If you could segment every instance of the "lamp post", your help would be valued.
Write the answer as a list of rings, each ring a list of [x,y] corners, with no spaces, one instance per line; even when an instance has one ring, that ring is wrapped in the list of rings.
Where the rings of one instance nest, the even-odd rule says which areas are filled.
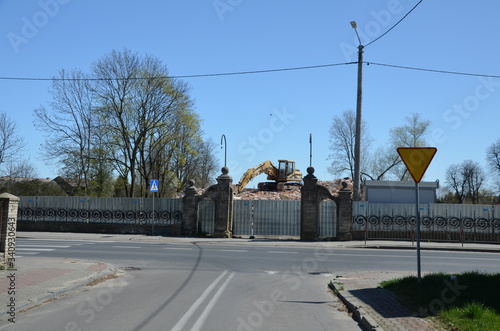
[[[310,167],[312,167],[312,133],[310,133],[309,141],[310,147]]]
[[[222,134],[221,141],[221,147],[222,149],[222,144],[224,140],[224,167],[226,167],[227,155],[227,143],[226,138],[224,134]]]
[[[361,200],[360,189],[360,179],[361,157],[361,134],[362,112],[362,80],[363,58],[363,51],[364,47],[361,43],[359,35],[357,31],[357,25],[355,21],[351,21],[350,23],[352,27],[355,31],[359,42],[358,51],[358,66],[357,89],[357,98],[355,132],[354,162],[354,187],[353,198],[355,202]]]

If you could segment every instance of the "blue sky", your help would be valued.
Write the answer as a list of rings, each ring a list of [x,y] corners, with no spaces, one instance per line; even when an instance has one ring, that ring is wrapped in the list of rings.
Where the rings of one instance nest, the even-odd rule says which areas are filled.
[[[195,0],[172,1],[148,0],[143,1],[47,0],[0,0],[0,76],[47,78],[57,75],[60,69],[89,71],[90,65],[112,50],[128,49],[157,57],[168,67],[171,75],[189,75],[273,69],[353,62],[357,60],[357,38],[349,22],[356,20],[363,45],[369,43],[399,21],[418,1],[414,0],[304,1]],[[373,64],[364,66],[363,120],[367,122],[374,148],[387,144],[391,128],[402,125],[406,116],[416,112],[432,122],[429,143],[439,149],[423,180],[443,182],[446,167],[470,159],[485,166],[486,148],[499,138],[500,79],[445,74],[385,67],[377,63],[441,70],[500,75],[500,45],[498,41],[500,2],[491,0],[480,1],[424,0],[410,15],[385,36],[365,48],[364,60]],[[320,180],[329,180],[335,177],[327,172],[329,149],[329,128],[333,117],[356,107],[356,88],[357,66],[353,64],[313,69],[232,76],[184,78],[191,87],[191,96],[202,119],[205,136],[219,144],[223,133],[227,139],[227,162],[236,183],[245,170],[265,160],[292,159],[304,173],[309,164],[309,134],[313,134],[313,165]],[[58,171],[40,161],[39,146],[44,136],[33,127],[33,109],[51,102],[48,81],[0,80],[0,111],[8,114],[28,143],[25,156],[38,167],[39,177],[56,177]],[[223,149],[216,148],[222,167],[224,158]]]

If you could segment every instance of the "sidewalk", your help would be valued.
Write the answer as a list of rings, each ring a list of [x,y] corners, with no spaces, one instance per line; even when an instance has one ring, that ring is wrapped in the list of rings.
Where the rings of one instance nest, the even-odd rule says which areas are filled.
[[[392,292],[378,287],[382,281],[408,276],[408,273],[400,272],[361,272],[342,276],[338,276],[330,283],[330,287],[335,289],[339,297],[362,325],[368,330],[403,331],[401,330],[420,331],[442,330],[438,327],[433,325],[431,321],[418,317],[416,313],[411,311],[400,305]]]
[[[11,272],[15,274],[15,299],[16,313],[35,306],[96,280],[117,272],[113,266],[104,262],[28,257],[17,259],[17,271],[4,270],[0,272],[0,320],[3,324],[9,318],[7,305],[13,296],[9,294]],[[358,319],[369,330],[437,330],[425,320],[414,316],[413,312],[408,311],[399,304],[391,292],[377,287],[383,281],[409,275],[408,273],[394,272],[360,272],[346,275],[338,275],[330,284],[338,291],[339,296]],[[280,240],[276,238],[272,240],[260,238],[248,239],[189,238],[133,235],[114,235],[69,233],[18,232],[18,238],[34,238],[39,239],[132,242],[175,244],[210,244],[221,243],[225,245],[307,247],[312,248],[321,247],[361,249],[405,249],[416,250],[416,244],[400,241],[362,241],[338,242],[333,241],[301,242],[296,239]],[[500,253],[500,245],[476,244],[465,244],[463,248],[460,243],[439,243],[421,242],[421,250],[441,250],[491,252]]]
[[[33,257],[25,257],[17,259],[15,269],[0,270],[0,322],[4,322],[13,317],[17,317],[18,314],[24,310],[30,309],[47,301],[58,297],[63,294],[94,281],[112,274],[116,271],[112,265],[102,262],[65,259],[39,258]]]

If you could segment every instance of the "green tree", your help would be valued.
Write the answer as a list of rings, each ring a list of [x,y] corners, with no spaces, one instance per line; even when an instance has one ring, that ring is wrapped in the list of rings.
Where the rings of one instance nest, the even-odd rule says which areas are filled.
[[[402,147],[423,147],[427,146],[427,142],[426,137],[429,133],[431,121],[427,120],[424,120],[419,113],[413,113],[405,118],[405,124],[399,127],[393,128],[390,132],[390,150],[386,153],[394,161],[394,165],[391,169],[391,171],[398,180],[406,181],[411,179],[411,176],[407,170],[406,167],[397,153],[397,148]]]
[[[112,51],[94,63],[89,74],[76,70],[68,74],[63,69],[59,78],[54,80],[51,91],[53,101],[48,110],[43,106],[35,110],[36,126],[49,134],[44,147],[45,156],[59,165],[63,176],[77,186],[76,194],[95,196],[119,195],[124,196],[148,196],[150,179],[160,179],[160,196],[167,196],[180,189],[190,177],[200,176],[198,170],[211,172],[209,165],[215,158],[209,153],[209,144],[202,139],[203,133],[200,128],[201,119],[193,109],[193,103],[190,98],[188,85],[179,80],[170,78],[166,67],[157,59],[151,56],[141,56],[126,49],[122,51]],[[202,156],[206,156],[202,168],[198,164]]]
[[[128,50],[121,52],[113,51],[94,64],[92,69],[94,77],[99,78],[94,87],[94,91],[99,104],[100,120],[106,130],[106,147],[111,153],[111,158],[116,170],[121,176],[130,178],[130,184],[127,190],[127,196],[146,195],[146,186],[140,183],[147,183],[152,169],[141,165],[141,152],[148,155],[143,155],[142,162],[148,162],[149,153],[146,147],[154,148],[154,144],[147,141],[166,131],[175,111],[191,107],[192,103],[188,95],[188,88],[185,83],[169,78],[167,69],[159,60],[150,56],[142,57]],[[138,184],[141,192],[136,192]],[[137,175],[143,175],[138,180]]]
[[[372,158],[368,162],[369,173],[364,173],[364,175],[374,180],[394,179],[403,181],[410,180],[411,177],[397,152],[397,148],[402,147],[423,147],[427,145],[426,136],[428,135],[430,127],[430,121],[422,119],[420,114],[414,113],[404,118],[406,123],[390,130],[390,140],[386,147],[380,147],[376,152],[372,154]]]

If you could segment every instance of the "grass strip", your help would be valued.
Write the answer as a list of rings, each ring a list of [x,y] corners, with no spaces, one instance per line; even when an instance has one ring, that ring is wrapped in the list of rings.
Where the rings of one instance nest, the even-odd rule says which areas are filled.
[[[410,276],[382,282],[380,287],[393,291],[404,305],[421,317],[434,316],[448,329],[453,331],[472,330],[500,330],[500,273],[481,273],[477,271],[470,271],[459,274],[438,273],[428,274],[422,278],[421,284],[418,284],[417,277]]]

